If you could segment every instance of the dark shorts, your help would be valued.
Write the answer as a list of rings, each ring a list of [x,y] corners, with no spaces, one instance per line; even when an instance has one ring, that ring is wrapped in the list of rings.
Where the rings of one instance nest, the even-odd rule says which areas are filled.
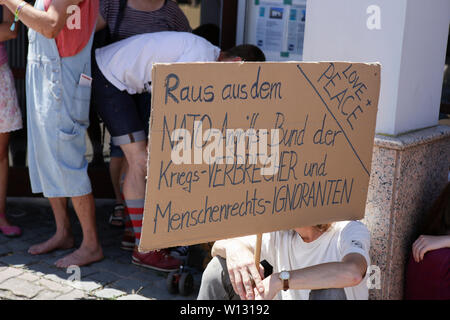
[[[105,78],[99,69],[95,61],[92,67],[93,82],[92,86],[93,90],[93,103],[101,119],[102,119],[111,135],[113,144],[117,146],[134,142],[146,140],[148,136],[149,124],[151,105],[151,93],[145,93],[132,95],[125,91],[120,91]]]

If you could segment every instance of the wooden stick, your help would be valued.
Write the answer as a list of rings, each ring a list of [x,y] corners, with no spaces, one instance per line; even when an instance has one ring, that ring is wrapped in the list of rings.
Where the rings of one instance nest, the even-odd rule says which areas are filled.
[[[255,262],[257,269],[258,270],[259,270],[260,264],[261,249],[262,239],[262,234],[260,233],[261,234],[257,234],[257,238],[255,250]]]

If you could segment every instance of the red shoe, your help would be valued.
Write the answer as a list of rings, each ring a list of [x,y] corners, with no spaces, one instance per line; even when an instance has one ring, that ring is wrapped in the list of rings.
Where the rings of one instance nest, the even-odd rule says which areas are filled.
[[[136,265],[156,270],[160,271],[167,272],[175,271],[179,269],[181,265],[181,260],[178,259],[171,256],[169,251],[165,249],[161,250],[157,250],[146,253],[140,253],[135,249],[132,256],[132,263]]]

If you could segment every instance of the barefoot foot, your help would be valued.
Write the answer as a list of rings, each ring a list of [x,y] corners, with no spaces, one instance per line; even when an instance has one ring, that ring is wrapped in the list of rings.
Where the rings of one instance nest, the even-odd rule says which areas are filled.
[[[104,256],[103,255],[101,247],[94,249],[80,247],[80,248],[76,250],[72,253],[56,261],[55,265],[60,268],[67,268],[72,265],[83,266],[102,260]]]
[[[74,245],[74,239],[72,235],[61,236],[56,234],[48,240],[42,243],[34,245],[29,248],[28,253],[35,255],[44,254],[59,249],[71,249]]]

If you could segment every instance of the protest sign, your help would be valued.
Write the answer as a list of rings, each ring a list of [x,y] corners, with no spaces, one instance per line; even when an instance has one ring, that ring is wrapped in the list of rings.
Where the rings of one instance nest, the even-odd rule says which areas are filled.
[[[157,64],[153,67],[152,100],[146,197],[140,251],[201,243],[234,237],[344,220],[363,219],[370,173],[380,84],[380,64],[332,62],[310,63],[289,62],[248,63],[201,63]]]

